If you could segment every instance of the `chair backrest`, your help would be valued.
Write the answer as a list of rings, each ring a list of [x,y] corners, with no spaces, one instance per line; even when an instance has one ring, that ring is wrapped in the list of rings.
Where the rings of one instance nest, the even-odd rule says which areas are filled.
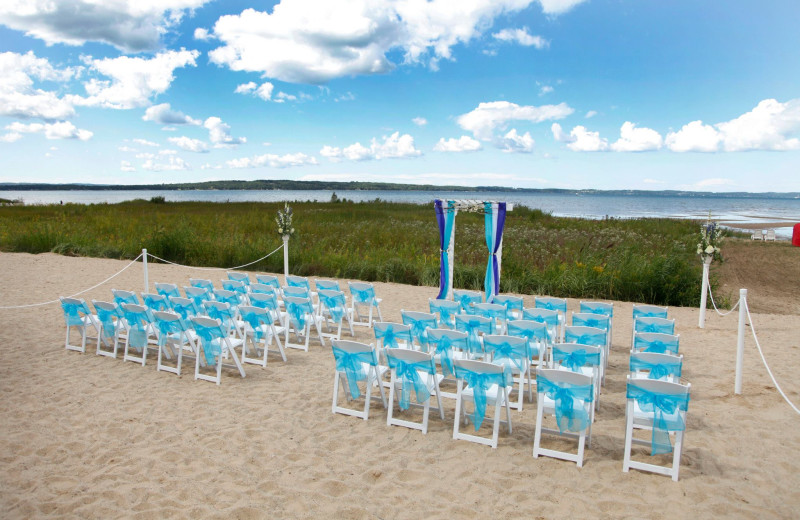
[[[529,343],[526,338],[517,336],[499,335],[485,335],[483,338],[484,351],[492,356],[492,362],[496,364],[500,363],[509,366],[509,363],[515,365],[520,371],[524,370],[530,360],[532,355]]]
[[[611,318],[609,316],[601,314],[589,313],[579,312],[581,313],[572,313],[572,325],[576,326],[593,327],[608,330],[610,326],[610,322]]]
[[[288,296],[306,298],[310,298],[310,289],[305,287],[297,286],[285,286],[281,288],[283,295]]]
[[[417,340],[422,347],[427,347],[427,337],[426,332],[428,328],[437,328],[437,320],[435,314],[413,311],[406,311],[401,309],[401,314],[403,323],[410,326],[412,337]]]
[[[608,331],[597,327],[579,326],[565,326],[564,342],[569,343],[575,343],[587,345],[602,346],[607,345],[607,337]]]
[[[284,301],[289,319],[296,329],[301,329],[305,328],[307,315],[313,315],[314,311],[312,303],[309,297],[284,296]]]
[[[124,318],[127,324],[128,330],[128,340],[131,345],[138,348],[146,347],[147,342],[147,326],[155,322],[152,314],[148,308],[137,304],[128,304],[126,303],[121,305]]]
[[[164,311],[170,309],[170,303],[167,297],[161,294],[145,293],[141,293],[142,299],[143,304],[152,311]]]
[[[690,398],[691,385],[653,379],[641,379],[628,376],[626,396],[628,400],[628,413],[633,413],[633,403],[638,402],[639,408],[643,413],[653,413],[653,431],[651,441],[651,454],[668,453],[673,452],[668,432],[685,430],[685,418]]]
[[[534,299],[534,305],[536,308],[540,308],[557,311],[565,315],[567,311],[567,300],[562,298],[543,296],[536,296]]]
[[[230,290],[222,289],[214,289],[215,301],[220,302],[226,303],[235,309],[243,303],[240,293],[235,292]]]
[[[594,301],[579,301],[579,309],[580,313],[588,313],[608,316],[609,318],[613,317],[613,303]]]
[[[374,366],[378,364],[376,353],[372,346],[364,343],[348,340],[337,340],[333,339],[332,344],[335,356],[337,349],[345,353],[350,354],[368,353],[372,355],[366,356],[362,361]]]
[[[562,366],[577,373],[581,367],[593,367],[598,368],[602,362],[602,347],[575,343],[557,343],[552,346],[552,360],[554,366]]]
[[[264,333],[262,325],[269,327],[273,322],[269,313],[266,309],[253,306],[241,306],[239,309],[242,320],[252,329],[256,341],[259,341]]]
[[[338,280],[324,280],[314,279],[316,291],[325,290],[331,290],[342,291]]]
[[[635,318],[633,327],[634,333],[639,332],[671,334],[675,334],[675,319],[670,319],[651,317]]]
[[[252,292],[249,296],[251,305],[257,307],[273,311],[277,311],[279,308],[277,297],[274,292],[270,291],[271,292]],[[253,284],[257,286],[262,284]]]
[[[348,282],[348,285],[351,295],[354,304],[368,304],[377,305],[376,296],[373,284],[362,282]]]
[[[140,302],[135,292],[131,291],[112,289],[113,298],[114,302],[118,305],[129,304],[135,304],[139,305]]]
[[[169,298],[173,296],[180,297],[179,289],[177,285],[172,283],[155,283],[154,285],[157,293],[166,297]]]
[[[473,305],[473,309],[477,315],[500,320],[507,321],[508,317],[508,309],[504,305],[492,303],[478,303]]]
[[[566,431],[579,432],[591,426],[591,413],[590,408],[595,396],[593,377],[580,373],[555,369],[548,369],[538,368],[537,373],[537,392],[540,396],[539,406],[542,406],[541,396],[545,395],[553,400],[555,414],[559,430],[562,433]],[[580,408],[576,407],[576,403],[580,403]]]
[[[322,289],[318,291],[318,297],[323,308],[330,316],[333,321],[337,323],[340,322],[345,315],[346,311],[346,298],[344,292],[337,290],[328,290]]]
[[[453,290],[453,295],[454,301],[457,301],[461,307],[463,313],[473,314],[472,305],[474,304],[483,302],[483,297],[482,293],[476,291],[462,290]]]
[[[300,287],[304,288],[308,291],[310,291],[311,287],[308,279],[305,277],[290,275],[285,277],[286,281],[286,285],[290,287]]]
[[[765,242],[766,240],[775,241],[776,239],[776,234],[774,229],[767,229],[765,237]]]
[[[513,317],[520,318],[522,317],[522,313],[524,306],[523,298],[518,296],[506,295],[498,295],[493,295],[492,303],[503,305],[507,308],[509,318]]]
[[[400,362],[412,365],[418,370],[422,370],[430,374],[436,374],[436,369],[433,354],[424,352],[407,349],[387,349],[385,353],[389,367],[395,370]]]
[[[552,383],[562,387],[574,386],[577,387],[589,385],[593,384],[590,376],[575,372],[555,369],[538,368],[537,371],[537,381],[539,377]],[[544,389],[540,388],[537,390],[542,393]]]
[[[460,314],[456,316],[456,330],[468,333],[468,346],[470,351],[479,353],[482,349],[480,335],[495,334],[495,320],[481,316],[465,314]]]
[[[634,304],[633,307],[632,315],[634,319],[647,317],[668,318],[668,308],[654,305],[648,305]]]
[[[107,337],[112,337],[115,333],[116,326],[115,325],[114,318],[118,319],[123,318],[122,310],[117,304],[110,302],[92,300],[98,319],[102,325],[103,331],[103,335]]]
[[[431,314],[436,314],[438,317],[438,326],[443,327],[454,328],[455,324],[455,315],[459,313],[461,309],[460,304],[456,301],[440,299],[429,299],[429,307]]]
[[[557,327],[558,323],[558,311],[540,308],[524,308],[522,318],[526,320],[531,320],[544,323],[550,327]]]
[[[462,376],[467,371],[479,374],[503,374],[505,370],[503,366],[487,362],[475,360],[455,359],[454,362],[454,366],[456,370],[456,377],[461,378],[459,373],[460,371]]]
[[[248,285],[241,281],[232,279],[226,280],[222,279],[221,283],[224,290],[235,292],[241,295],[246,295],[248,291]]]
[[[200,314],[204,311],[202,305],[198,306],[192,299],[188,298],[174,297],[170,297],[170,301],[172,310],[179,315],[187,322],[192,317]]]
[[[212,282],[207,279],[200,279],[190,278],[190,285],[194,287],[198,287],[204,289],[210,293],[214,291],[214,287]]]
[[[173,334],[177,334],[187,331],[187,322],[184,321],[179,314],[169,311],[153,311],[154,322],[159,332],[159,345],[163,346],[166,342],[168,335]]]
[[[236,315],[236,311],[228,302],[214,301],[205,301],[203,305],[207,315],[211,318],[217,320],[229,331],[234,327],[234,322]]]
[[[87,315],[91,315],[91,310],[83,299],[61,297],[60,299],[62,308],[67,326],[80,326],[84,325],[82,316]]]
[[[682,368],[683,356],[676,356],[669,354],[631,351],[629,364],[630,372],[637,376],[645,373],[648,379],[668,380],[674,382],[678,382],[681,376]]]
[[[249,286],[251,283],[251,281],[248,274],[243,272],[227,272],[228,279],[243,283],[245,286]]]
[[[634,333],[633,350],[639,352],[670,353],[678,356],[680,336],[678,335],[657,333]]]
[[[189,287],[185,286],[183,287],[186,298],[190,299],[194,302],[198,309],[201,309],[204,301],[208,301],[213,300],[213,293],[209,293],[209,292],[202,288],[196,287]]]
[[[508,322],[507,327],[507,334],[511,336],[515,336],[523,338],[527,340],[532,353],[541,358],[547,346],[551,341],[550,333],[546,324],[544,323],[532,320],[513,320]]]
[[[273,275],[265,274],[256,274],[255,276],[258,283],[271,286],[276,289],[280,289],[280,283],[277,276]]]
[[[271,285],[259,283],[252,283],[250,286],[251,294],[255,293],[268,294],[274,294],[280,289]]]
[[[400,340],[404,341],[406,346],[410,347],[412,342],[411,329],[410,325],[388,322],[373,322],[373,326],[376,339],[383,348],[398,348]]]

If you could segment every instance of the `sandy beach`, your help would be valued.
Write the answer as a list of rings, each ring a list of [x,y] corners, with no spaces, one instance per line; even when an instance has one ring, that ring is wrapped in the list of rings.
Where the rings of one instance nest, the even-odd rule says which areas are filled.
[[[154,355],[145,366],[95,355],[92,344],[84,354],[64,350],[64,320],[59,304],[0,311],[0,340],[5,354],[0,359],[0,517],[5,518],[498,518],[797,518],[800,500],[800,417],[784,402],[770,382],[747,328],[743,396],[734,395],[737,311],[723,318],[710,309],[705,329],[698,328],[698,308],[670,308],[681,337],[685,381],[693,385],[679,482],[641,471],[622,472],[625,417],[625,386],[631,330],[632,302],[615,302],[614,337],[608,372],[583,469],[556,459],[531,457],[537,405],[526,402],[523,412],[512,411],[513,434],[501,429],[498,449],[452,439],[454,401],[445,401],[446,421],[432,415],[428,434],[385,424],[385,411],[376,405],[368,421],[330,413],[334,364],[329,342],[323,348],[314,340],[309,353],[288,349],[286,363],[272,356],[266,368],[247,364],[244,380],[233,370],[224,370],[221,386],[193,379],[193,364],[186,364],[182,376],[156,371]],[[49,301],[91,287],[128,265],[128,261],[5,253],[0,255],[0,307]],[[770,314],[764,301],[752,315],[757,335],[776,378],[793,401],[800,404],[798,317],[796,296],[787,313]],[[426,311],[435,288],[376,283],[385,321],[400,321],[400,309]],[[203,271],[150,263],[149,281],[188,285],[188,277],[224,278],[224,271]],[[135,264],[110,282],[81,296],[86,299],[111,300],[111,289],[144,290],[141,264]],[[372,329],[356,328],[356,341],[374,342]],[[550,445],[565,448],[571,444],[548,437]],[[647,461],[646,449],[637,450],[637,459]],[[533,296],[524,295],[526,306],[533,306]],[[569,299],[570,310],[577,310],[578,301]],[[749,287],[756,298],[758,286]]]

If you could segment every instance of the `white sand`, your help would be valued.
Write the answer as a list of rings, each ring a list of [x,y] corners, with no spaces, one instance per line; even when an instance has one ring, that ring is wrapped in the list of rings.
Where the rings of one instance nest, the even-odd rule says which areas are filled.
[[[513,434],[501,430],[498,449],[452,440],[453,402],[448,400],[446,421],[432,415],[428,434],[386,425],[384,409],[375,406],[369,421],[331,414],[333,359],[330,349],[313,342],[309,353],[289,349],[287,364],[272,356],[266,369],[248,364],[244,380],[233,370],[224,371],[221,386],[193,379],[193,364],[186,364],[182,377],[156,371],[154,356],[145,367],[123,360],[64,351],[64,319],[58,304],[21,310],[0,310],[0,415],[0,518],[220,517],[231,518],[421,518],[485,517],[560,518],[797,518],[800,507],[800,418],[778,396],[759,360],[751,337],[747,337],[743,396],[733,395],[737,312],[721,319],[711,309],[705,330],[697,328],[698,309],[673,308],[684,356],[684,380],[693,384],[680,481],[637,471],[622,473],[626,375],[631,321],[631,302],[615,302],[613,353],[583,469],[556,459],[531,457],[536,405],[528,402],[522,412],[512,411]],[[0,253],[0,306],[40,302],[88,288],[127,265],[125,261]],[[753,315],[758,335],[775,375],[795,402],[800,402],[799,316]],[[386,321],[399,321],[399,309],[427,310],[427,298],[436,296],[433,288],[376,283]],[[82,296],[86,299],[111,299],[110,288],[143,290],[141,265],[136,265],[109,283]],[[201,273],[180,267],[150,264],[150,281],[184,284]],[[358,328],[356,340],[373,341],[372,330]],[[217,282],[225,273],[208,271],[201,274]],[[568,443],[551,439],[550,444],[566,448]],[[650,459],[642,448],[637,458]]]

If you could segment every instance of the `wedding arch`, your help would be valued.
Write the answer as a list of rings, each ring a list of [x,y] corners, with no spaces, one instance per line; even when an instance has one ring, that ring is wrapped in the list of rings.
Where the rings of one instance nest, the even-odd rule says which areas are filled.
[[[440,243],[440,288],[437,299],[452,299],[453,283],[455,217],[459,210],[484,214],[485,236],[488,252],[488,258],[484,288],[486,302],[491,302],[494,296],[499,293],[499,285],[502,255],[502,242],[506,213],[513,210],[513,204],[504,202],[469,200],[445,200],[435,199],[434,206],[439,229]]]

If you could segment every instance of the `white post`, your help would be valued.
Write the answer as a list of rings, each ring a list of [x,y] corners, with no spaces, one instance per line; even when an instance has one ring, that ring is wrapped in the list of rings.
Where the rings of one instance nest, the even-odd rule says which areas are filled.
[[[148,267],[147,256],[148,258],[147,249],[143,247],[142,252],[143,265],[144,277],[144,281],[145,293],[149,293],[149,286]]]
[[[747,294],[747,289],[740,289],[739,312],[739,318],[737,342],[736,368],[735,377],[735,395],[741,395],[742,391],[742,375],[743,361],[744,345],[745,325],[747,310],[747,304],[746,300]]]
[[[704,328],[706,310],[709,279],[709,270],[710,264],[713,258],[709,255],[703,258],[703,267],[702,290],[700,306],[699,323],[699,328]]]
[[[289,239],[289,235],[284,235],[282,236],[284,244],[283,250],[284,256],[284,271],[285,279],[289,274],[288,245]]]

